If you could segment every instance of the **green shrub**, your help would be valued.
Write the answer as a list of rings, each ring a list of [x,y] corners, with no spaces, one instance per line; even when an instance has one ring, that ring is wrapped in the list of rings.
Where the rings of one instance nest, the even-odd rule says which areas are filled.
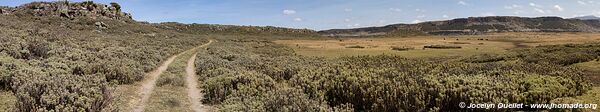
[[[463,47],[459,46],[455,46],[443,45],[427,45],[429,46],[424,46],[424,48],[439,49],[459,49]]]
[[[494,62],[501,61],[505,60],[505,58],[504,56],[488,54],[484,54],[480,55],[476,55],[463,58],[462,61],[472,63],[483,63]]]
[[[204,97],[205,102],[213,104],[217,104],[222,102],[232,96],[229,96],[237,92],[243,92],[256,91],[254,92],[262,91],[266,91],[272,89],[275,85],[273,79],[263,74],[252,72],[241,73],[236,71],[235,73],[225,74],[209,79],[205,81],[203,86],[205,95]],[[251,90],[245,91],[241,91],[238,89],[242,87],[246,87]],[[254,95],[259,93],[250,93],[250,95]],[[248,95],[247,93],[243,95]]]
[[[394,50],[399,51],[403,51],[414,50],[414,48],[412,47],[402,47],[392,46],[391,49]]]
[[[112,2],[110,3],[111,7],[113,7],[118,11],[116,12],[121,12],[121,7],[118,3]]]
[[[51,74],[35,68],[24,68],[17,71],[17,75],[13,76],[12,90],[17,99],[16,107],[18,111],[112,111],[112,100],[111,90],[101,75],[87,75],[81,76],[62,74]]]
[[[157,80],[156,85],[159,86],[163,86],[168,85],[181,87],[185,86],[185,80],[183,76],[180,76],[170,73],[166,74],[162,74],[160,78]]]
[[[110,98],[111,90],[115,85],[107,84],[129,84],[141,80],[145,73],[151,71],[169,56],[197,46],[207,42],[204,36],[178,33],[177,31],[160,29],[156,26],[134,22],[125,22],[117,20],[101,18],[93,19],[89,18],[65,19],[60,17],[50,16],[38,17],[44,14],[26,13],[17,13],[0,16],[0,53],[0,89],[12,91],[17,101],[15,105],[19,111],[112,111],[112,98]],[[93,23],[101,21],[111,26],[107,29],[97,30]],[[147,37],[134,32],[153,32],[160,35],[154,37]],[[76,3],[68,5],[85,5],[92,2],[87,2],[80,4]],[[35,3],[28,8],[41,8]],[[120,9],[115,4],[114,8]]]
[[[507,102],[538,103],[549,102],[558,98],[576,96],[585,93],[591,85],[582,77],[582,72],[575,68],[551,63],[533,63],[522,60],[515,56],[518,52],[502,55],[479,55],[464,58],[459,61],[446,61],[422,59],[408,59],[400,57],[383,55],[379,56],[368,56],[346,57],[331,59],[304,57],[286,53],[287,49],[275,47],[255,47],[259,46],[269,46],[270,43],[241,40],[231,41],[222,40],[209,46],[204,55],[198,55],[197,68],[198,74],[207,78],[199,79],[205,83],[205,100],[216,105],[222,111],[329,111],[333,110],[346,111],[450,111],[460,109],[456,104],[460,102],[475,103],[490,103]],[[248,86],[257,84],[239,83],[239,79],[247,73],[260,74],[261,79],[269,79],[273,86]],[[227,55],[236,55],[239,59],[231,60],[220,58]],[[286,54],[273,54],[263,53],[273,51],[282,52]],[[518,111],[516,110],[499,110],[503,111]]]
[[[361,48],[359,49],[365,48],[365,47],[358,45],[353,45],[349,46],[346,46],[346,48]]]

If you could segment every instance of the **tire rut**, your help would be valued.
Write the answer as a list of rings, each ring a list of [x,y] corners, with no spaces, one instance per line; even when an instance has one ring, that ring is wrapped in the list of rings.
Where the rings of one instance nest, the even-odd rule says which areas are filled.
[[[144,110],[149,97],[151,96],[152,92],[155,87],[156,83],[157,80],[164,71],[166,71],[170,64],[179,56],[187,52],[194,51],[200,47],[204,47],[212,43],[214,41],[212,40],[211,40],[207,43],[202,45],[183,52],[170,57],[164,62],[156,69],[151,72],[149,72],[141,82],[141,85],[137,95],[136,94],[137,98],[130,101],[130,105],[133,111],[136,112],[143,112]]]
[[[192,108],[195,112],[206,112],[209,110],[208,106],[203,105],[201,101],[202,97],[201,91],[202,90],[198,89],[198,82],[195,72],[195,68],[194,64],[196,56],[196,54],[194,54],[188,61],[186,69],[186,76],[187,74],[186,81],[186,85],[188,89],[188,96],[192,105],[191,109]]]

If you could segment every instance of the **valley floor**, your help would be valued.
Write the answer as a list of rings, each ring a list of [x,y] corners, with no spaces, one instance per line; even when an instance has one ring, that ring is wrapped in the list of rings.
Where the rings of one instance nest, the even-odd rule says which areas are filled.
[[[297,54],[308,56],[329,57],[353,56],[362,55],[375,55],[386,54],[397,55],[410,58],[432,57],[449,56],[468,56],[478,54],[500,54],[510,49],[528,47],[532,47],[542,45],[567,44],[573,44],[593,42],[600,42],[600,34],[596,33],[493,33],[495,34],[479,35],[449,36],[425,36],[394,38],[346,38],[319,40],[303,40],[299,39],[287,40],[274,40],[275,43],[283,44],[294,49]],[[437,45],[458,46],[463,47],[460,49],[424,49],[423,47],[429,45]],[[410,50],[402,51],[394,51],[391,47],[410,48]],[[352,46],[360,46],[365,48],[352,48]]]

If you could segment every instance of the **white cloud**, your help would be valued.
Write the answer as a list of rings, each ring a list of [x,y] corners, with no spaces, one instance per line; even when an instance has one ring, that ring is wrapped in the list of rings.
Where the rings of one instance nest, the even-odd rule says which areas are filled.
[[[576,1],[580,4],[582,5],[586,5],[588,4],[582,1]]]
[[[415,20],[411,22],[414,23],[420,23],[424,21],[419,20]]]
[[[536,4],[534,3],[529,3],[530,6],[534,6],[535,8]]]
[[[486,13],[481,13],[481,16],[496,16],[494,13],[490,12],[484,12]]]
[[[534,12],[535,11],[539,13],[545,14],[546,12],[544,10],[536,8],[534,8]]]
[[[344,19],[345,22],[350,22],[352,20],[350,19]]]
[[[343,10],[346,12],[350,12],[354,9],[347,8]]]
[[[395,8],[389,8],[390,11],[401,12],[402,10],[403,9]]]
[[[415,9],[416,12],[425,12],[425,10],[419,9]]]
[[[505,9],[515,9],[523,7],[522,6],[514,4],[509,6],[504,6]]]
[[[469,5],[467,3],[463,1],[460,1],[456,4],[463,5]]]
[[[385,20],[379,20],[378,23],[382,24],[386,22]]]
[[[558,5],[554,5],[554,7],[557,11],[561,11],[561,13],[564,9]]]
[[[425,15],[419,15],[415,18],[420,18],[418,19],[422,18],[425,18],[427,16]]]
[[[523,13],[525,12],[521,10],[517,10],[513,12],[514,14],[518,15],[522,13]]]
[[[283,14],[286,15],[291,15],[296,13],[296,11],[294,10],[289,10],[285,9],[287,10],[283,10]]]
[[[449,18],[449,16],[447,15],[442,15],[443,18]]]
[[[303,21],[303,19],[299,18],[294,18],[294,21],[301,22],[299,21]]]
[[[535,7],[537,7],[540,8],[544,6],[533,3],[529,3],[530,6]]]

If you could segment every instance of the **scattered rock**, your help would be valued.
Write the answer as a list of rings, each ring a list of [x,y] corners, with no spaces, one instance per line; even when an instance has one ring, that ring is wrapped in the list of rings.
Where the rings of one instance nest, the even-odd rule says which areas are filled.
[[[107,25],[103,22],[95,22],[95,26],[102,29],[106,29],[107,27]]]
[[[15,10],[12,8],[4,6],[0,6],[0,14],[8,14],[12,11],[10,10]]]
[[[102,18],[118,20],[132,20],[131,15],[127,13],[121,12],[120,8],[115,7],[116,5],[111,5],[97,4],[90,1],[82,2],[67,2],[61,1],[63,2],[34,2],[16,7],[17,8],[12,8],[13,10],[6,10],[10,8],[4,7],[0,7],[0,14],[11,13],[16,13],[27,14],[35,16],[56,16],[66,18],[73,19],[77,17],[87,17],[95,19],[98,18]]]

